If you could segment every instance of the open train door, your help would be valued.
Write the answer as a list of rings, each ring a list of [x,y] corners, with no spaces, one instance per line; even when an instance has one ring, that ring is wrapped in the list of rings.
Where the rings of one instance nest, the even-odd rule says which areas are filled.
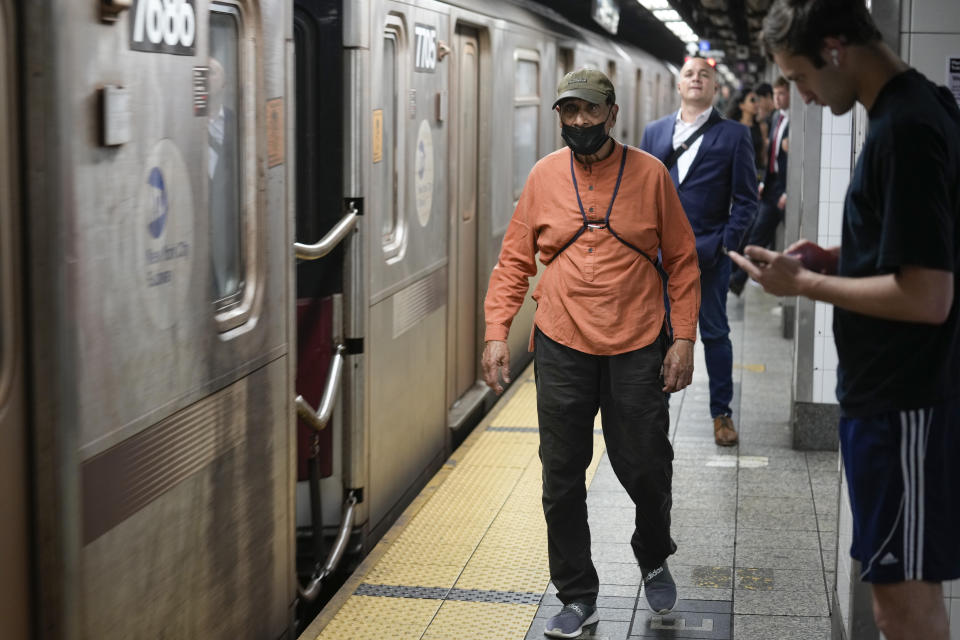
[[[296,0],[294,6],[296,109],[296,310],[297,336],[296,401],[298,415],[297,438],[297,562],[300,581],[300,619],[307,622],[337,583],[332,579],[352,533],[356,499],[344,487],[343,473],[342,404],[341,382],[348,349],[343,331],[344,239],[352,234],[359,212],[355,201],[344,201],[343,141],[343,0]]]
[[[20,234],[18,225],[20,213],[17,201],[15,99],[17,85],[14,58],[16,40],[12,1],[0,0],[0,523],[0,626],[6,638],[30,638],[31,586],[29,571],[30,547],[28,540],[29,500],[27,461],[26,415],[24,381],[24,343],[21,295],[22,274],[19,257]]]

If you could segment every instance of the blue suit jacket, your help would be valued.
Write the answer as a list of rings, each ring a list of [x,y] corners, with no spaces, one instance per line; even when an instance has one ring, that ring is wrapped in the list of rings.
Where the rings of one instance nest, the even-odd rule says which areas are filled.
[[[696,237],[697,250],[701,268],[710,268],[716,263],[723,247],[734,250],[740,249],[743,237],[756,215],[758,206],[757,185],[754,153],[750,130],[743,123],[722,119],[702,135],[701,144],[683,182],[678,184],[678,174],[676,164],[669,170],[682,204]],[[646,126],[640,148],[663,161],[672,153],[676,111]],[[714,110],[713,118],[719,114]]]

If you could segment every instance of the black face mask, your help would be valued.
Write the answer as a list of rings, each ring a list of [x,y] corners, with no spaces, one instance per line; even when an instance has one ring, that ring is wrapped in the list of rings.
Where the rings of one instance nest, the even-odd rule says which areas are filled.
[[[574,153],[585,156],[594,154],[602,147],[609,137],[605,130],[605,122],[592,126],[583,128],[567,125],[562,125],[561,136],[567,146],[571,148]]]

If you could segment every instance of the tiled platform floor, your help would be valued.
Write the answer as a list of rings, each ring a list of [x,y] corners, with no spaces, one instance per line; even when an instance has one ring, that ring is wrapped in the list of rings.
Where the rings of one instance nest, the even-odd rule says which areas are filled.
[[[838,462],[836,453],[793,451],[789,421],[793,342],[781,338],[777,300],[749,286],[742,299],[731,298],[728,305],[734,351],[734,419],[741,436],[738,448],[718,448],[713,442],[707,377],[701,343],[697,343],[694,384],[671,400],[672,440],[675,448],[673,530],[679,551],[668,561],[679,588],[681,603],[671,616],[651,616],[639,586],[640,578],[629,544],[634,509],[604,454],[587,495],[593,542],[592,551],[602,582],[599,603],[601,621],[593,638],[611,640],[634,638],[708,638],[746,640],[819,640],[831,637],[827,591],[832,586],[835,563]],[[540,640],[546,619],[561,608],[550,585],[526,638]]]

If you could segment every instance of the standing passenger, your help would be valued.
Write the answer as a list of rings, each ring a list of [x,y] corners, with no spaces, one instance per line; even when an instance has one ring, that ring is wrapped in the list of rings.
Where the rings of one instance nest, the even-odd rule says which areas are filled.
[[[757,183],[751,130],[737,122],[726,120],[711,106],[717,86],[715,69],[704,59],[694,57],[687,60],[681,70],[678,85],[681,101],[680,110],[648,125],[643,134],[641,148],[657,157],[667,166],[683,207],[695,234],[701,277],[700,333],[703,342],[710,389],[710,408],[716,445],[731,446],[738,442],[730,405],[733,395],[732,367],[733,361],[726,307],[731,265],[725,251],[739,249],[742,237],[757,213]]]
[[[603,72],[583,69],[568,73],[560,82],[554,109],[559,113],[562,135],[570,150],[559,150],[540,160],[530,173],[506,233],[499,260],[491,276],[485,303],[486,344],[482,358],[485,382],[498,393],[502,392],[498,374],[509,382],[508,330],[526,294],[529,278],[537,273],[536,255],[546,267],[533,297],[538,303],[531,343],[534,353],[543,483],[543,505],[547,525],[550,574],[564,608],[545,625],[547,637],[571,638],[596,625],[599,579],[591,558],[584,475],[592,457],[594,417],[600,409],[604,437],[612,467],[636,506],[636,526],[631,542],[645,585],[646,596],[652,611],[669,612],[676,604],[677,592],[665,560],[677,549],[670,535],[672,458],[665,392],[681,390],[691,382],[699,289],[694,237],[666,171],[655,159],[608,137],[618,114],[613,85]],[[666,318],[660,268],[668,274],[673,336]]]
[[[768,248],[773,248],[777,228],[783,220],[787,197],[786,190],[789,130],[789,115],[790,99],[789,82],[782,76],[776,80],[774,88],[774,101],[778,109],[773,115],[768,151],[767,169],[760,187],[760,204],[757,216],[747,235],[747,243]],[[746,282],[747,274],[735,267],[730,280],[730,291],[739,297]]]
[[[862,1],[776,0],[764,22],[763,35],[766,48],[806,102],[829,106],[834,115],[846,113],[859,101],[869,114],[869,128],[844,201],[842,245],[828,250],[802,239],[784,255],[749,245],[745,250],[752,263],[737,255],[733,259],[768,290],[778,295],[799,295],[834,304],[834,334],[839,357],[837,392],[841,411],[840,440],[853,516],[852,556],[862,563],[861,579],[871,583],[876,624],[889,640],[947,640],[949,631],[940,582],[960,577],[960,393],[960,322],[958,318],[960,245],[960,112],[952,95],[904,63],[883,41]]]

